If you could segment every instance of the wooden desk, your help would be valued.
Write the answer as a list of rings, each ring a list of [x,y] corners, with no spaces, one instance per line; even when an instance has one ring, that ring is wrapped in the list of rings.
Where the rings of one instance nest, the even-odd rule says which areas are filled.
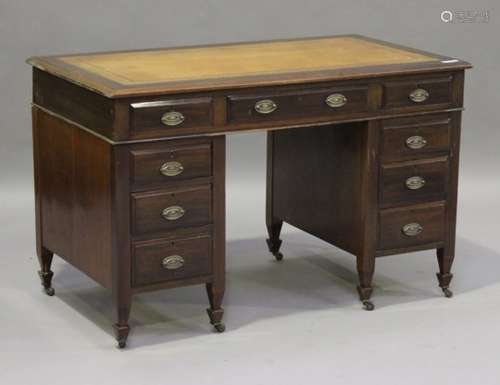
[[[354,35],[268,42],[30,58],[28,62],[33,65],[33,111],[37,252],[41,267],[40,276],[46,293],[53,296],[51,263],[54,252],[111,291],[114,304],[114,330],[120,347],[125,346],[132,295],[143,291],[206,283],[210,305],[208,315],[217,332],[224,331],[222,302],[225,285],[225,134],[232,132],[268,129],[267,208],[268,247],[278,260],[282,260],[280,233],[283,221],[356,255],[359,278],[358,292],[366,310],[372,310],[372,281],[376,257],[425,249],[436,249],[439,264],[438,283],[448,298],[454,252],[460,127],[466,62]]]

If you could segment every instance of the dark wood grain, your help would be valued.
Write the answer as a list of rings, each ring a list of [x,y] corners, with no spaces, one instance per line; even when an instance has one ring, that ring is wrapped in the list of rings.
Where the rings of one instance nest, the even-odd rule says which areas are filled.
[[[132,168],[131,182],[135,188],[154,187],[161,186],[176,181],[211,176],[211,146],[209,142],[181,146],[173,143],[171,146],[154,144],[134,150],[130,152]],[[177,175],[165,175],[160,172],[161,166],[168,162],[178,162],[182,167],[182,172]]]
[[[361,247],[360,220],[360,173],[355,171],[360,169],[360,140],[364,123],[354,123],[341,125],[303,128],[277,131],[273,134],[274,139],[272,164],[273,170],[272,217],[286,222],[348,251],[357,254]]]
[[[412,204],[421,202],[442,200],[446,198],[448,183],[448,157],[440,157],[387,164],[381,165],[380,196],[380,205],[387,206],[407,204]],[[406,184],[406,180],[412,177],[419,177],[423,179],[425,183],[420,189],[409,189]]]
[[[319,88],[305,89],[287,92],[281,92],[277,91],[265,93],[246,95],[231,95],[228,97],[229,119],[229,124],[234,123],[234,124],[251,122],[271,122],[292,119],[298,117],[330,117],[351,111],[362,112],[368,110],[368,104],[367,99],[368,89],[367,85],[351,86],[339,86],[323,89]],[[274,112],[267,114],[260,114],[255,110],[255,106],[258,101],[268,99],[276,102],[277,108]],[[347,100],[346,104],[340,107],[330,108],[326,103],[326,98],[333,94],[341,94],[345,96]]]
[[[37,207],[41,224],[38,228],[41,246],[53,252],[73,265],[104,286],[111,287],[111,239],[110,176],[111,168],[110,145],[91,134],[67,123],[34,107],[33,122],[37,146],[37,163],[36,170],[39,201]]]
[[[184,239],[177,239],[165,241],[154,241],[135,243],[133,249],[133,285],[138,286],[151,284],[159,282],[176,280],[199,276],[208,275],[212,274],[212,239],[208,236],[197,236],[199,237]],[[173,255],[178,255],[183,259],[184,263],[180,268],[173,270],[166,269],[162,264],[163,259]]]
[[[149,192],[133,193],[131,197],[132,201],[132,233],[138,235],[146,233],[151,234],[155,234],[172,230],[183,227],[200,226],[211,223],[212,218],[211,201],[211,190],[210,186],[205,185],[194,187],[172,189]],[[165,219],[161,214],[164,209],[173,206],[180,206],[185,210],[185,214],[178,219],[172,220]]]
[[[441,105],[445,108],[451,104],[452,82],[452,76],[448,75],[444,76],[441,75],[437,76],[418,76],[402,78],[401,80],[388,81],[384,82],[384,97],[383,108],[389,109],[410,107],[413,108],[425,108],[431,105]],[[425,89],[429,94],[428,100],[420,102],[415,102],[410,99],[409,94],[416,89]]]
[[[445,205],[442,201],[437,203],[427,204],[398,208],[385,209],[380,211],[380,219],[379,240],[378,247],[381,249],[392,249],[430,243],[445,240],[445,226],[446,222],[445,211]],[[423,231],[419,235],[413,236],[407,236],[402,231],[403,226],[409,223],[418,223],[423,226]]]
[[[211,324],[214,326],[216,331],[221,332],[225,330],[225,326],[222,322],[224,311],[222,304],[225,292],[225,273],[226,265],[225,261],[226,257],[225,253],[226,231],[225,206],[225,187],[226,153],[225,146],[226,140],[225,136],[218,136],[213,138],[212,146],[213,166],[212,172],[214,176],[212,210],[214,217],[213,240],[213,279],[206,284],[206,289],[209,300],[210,306],[207,311]]]
[[[209,128],[213,126],[213,111],[212,98],[208,97],[199,97],[201,98],[181,99],[163,99],[144,102],[133,103],[130,105],[131,127],[131,131],[140,133],[145,131],[158,130],[168,133],[170,131],[181,133],[187,128]],[[173,111],[180,113],[184,116],[184,121],[176,126],[170,126],[163,124],[161,119],[164,114]]]
[[[432,114],[425,116],[414,116],[402,118],[396,118],[383,120],[382,143],[381,153],[382,161],[386,162],[400,160],[419,158],[439,155],[448,153],[450,144],[450,123],[451,119],[449,114]],[[406,144],[406,140],[413,136],[421,136],[426,142],[425,146],[418,149],[412,149]]]
[[[103,96],[78,86],[64,79],[59,78],[38,69],[34,67],[33,72],[33,102],[38,105],[67,118],[92,130],[111,139],[120,140],[127,135],[123,132],[129,128],[126,126],[115,124],[115,119],[120,112],[115,110],[115,102]]]
[[[269,232],[268,249],[280,260],[280,230],[284,221],[355,255],[359,279],[358,294],[366,310],[375,308],[371,300],[376,257],[436,248],[439,267],[438,281],[446,296],[450,296],[451,268],[455,254],[459,148],[464,72],[470,65],[462,61],[440,62],[447,58],[433,54],[433,62],[362,67],[289,74],[282,73],[180,82],[145,84],[125,87],[95,75],[85,79],[68,64],[58,73],[59,58],[33,58],[33,142],[34,146],[36,246],[44,292],[53,295],[51,263],[54,252],[112,291],[113,328],[120,347],[124,347],[130,330],[129,320],[133,293],[205,283],[210,305],[207,312],[216,332],[224,331],[222,303],[225,291],[225,135],[231,132],[268,131],[266,224]],[[185,265],[177,271],[164,270],[160,262],[171,253],[185,256]],[[169,222],[160,215],[165,207],[181,205],[186,211],[183,217]],[[161,123],[162,114],[175,110],[186,117],[180,125],[169,127]],[[270,98],[279,106],[272,114],[256,114],[255,102]],[[325,105],[326,96],[340,92],[348,98],[344,107],[332,108]],[[426,181],[424,188],[410,192],[404,185],[409,176],[422,176]],[[416,88],[424,88],[431,94],[427,101],[415,104],[407,95]],[[168,161],[182,164],[182,173],[165,177],[159,170]],[[403,235],[402,226],[414,222],[420,223],[424,230],[416,236]],[[409,136],[421,135],[427,143],[416,151],[405,144]]]

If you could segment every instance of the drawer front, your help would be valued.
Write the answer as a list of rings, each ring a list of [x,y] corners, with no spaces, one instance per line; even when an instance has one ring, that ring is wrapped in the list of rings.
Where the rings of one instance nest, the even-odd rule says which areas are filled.
[[[251,123],[284,121],[295,118],[309,118],[334,116],[346,112],[362,112],[368,110],[368,86],[358,86],[356,87],[332,88],[282,93],[275,93],[252,95],[228,96],[229,122],[234,123]]]
[[[133,233],[137,235],[162,232],[174,230],[178,228],[194,226],[202,226],[211,223],[211,185],[195,187],[180,189],[165,190],[153,192],[136,193],[132,194],[132,223]]]
[[[191,132],[198,128],[205,128],[213,126],[213,113],[212,98],[203,98],[183,99],[161,100],[157,101],[133,103],[130,105],[131,111],[131,123],[133,132],[137,133],[153,131],[161,131],[167,134],[184,133],[187,128]]]
[[[448,157],[444,157],[426,160],[382,165],[381,172],[380,204],[387,206],[390,205],[409,204],[421,202],[445,199],[447,190],[448,178]]]
[[[188,179],[200,177],[207,177],[211,175],[211,148],[210,144],[201,144],[201,145],[178,147],[161,147],[156,149],[152,149],[131,151],[131,160],[132,168],[131,172],[132,184],[135,186],[141,186],[167,183],[172,181]]]
[[[400,80],[388,81],[384,83],[384,100],[383,107],[389,109],[412,107],[410,108],[426,107],[433,105],[446,105],[451,104],[452,90],[452,75],[447,75],[438,77],[417,77],[403,78]]]
[[[444,203],[430,205],[381,210],[380,213],[379,236],[378,249],[385,250],[415,246],[430,243],[443,241],[445,237],[445,208]]]
[[[146,242],[135,244],[133,250],[133,270],[132,272],[133,286],[140,286],[174,280],[190,278],[209,275],[212,273],[212,260],[211,256],[212,244],[210,236],[201,236],[185,239],[178,239],[163,241]]]
[[[383,161],[388,161],[415,158],[442,154],[448,153],[450,144],[450,126],[451,122],[448,114],[438,114],[438,115],[404,118],[388,119],[383,121],[382,140],[382,147],[381,156]]]

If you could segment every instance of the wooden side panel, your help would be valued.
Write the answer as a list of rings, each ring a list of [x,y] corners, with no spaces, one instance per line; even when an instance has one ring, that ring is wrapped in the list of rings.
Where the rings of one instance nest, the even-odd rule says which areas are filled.
[[[34,133],[37,137],[38,149],[37,174],[40,199],[40,213],[43,231],[43,246],[57,254],[104,286],[110,288],[111,278],[111,247],[110,176],[111,168],[109,144],[63,120],[34,107],[33,112]]]
[[[355,254],[360,251],[361,229],[360,196],[361,174],[361,156],[360,152],[362,129],[366,123],[353,123],[318,127],[299,128],[274,132],[273,175],[273,200],[275,215],[280,219],[324,240]]]
[[[119,116],[121,110],[115,111],[115,101],[81,87],[43,71],[33,68],[33,102],[38,105],[48,110],[55,112],[68,119],[111,139],[118,140],[126,138],[127,133],[122,130],[128,131],[128,124],[121,126],[117,124],[115,130],[115,118],[122,119],[124,118]],[[128,111],[124,111],[128,115]]]

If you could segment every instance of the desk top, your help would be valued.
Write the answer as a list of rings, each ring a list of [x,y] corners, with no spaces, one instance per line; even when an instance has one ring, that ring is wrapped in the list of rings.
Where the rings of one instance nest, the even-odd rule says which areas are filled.
[[[158,49],[28,58],[28,63],[38,68],[109,97],[120,97],[182,92],[193,92],[220,89],[325,81],[369,77],[392,74],[434,71],[470,67],[466,62],[356,35],[345,35],[328,37],[248,43]]]

